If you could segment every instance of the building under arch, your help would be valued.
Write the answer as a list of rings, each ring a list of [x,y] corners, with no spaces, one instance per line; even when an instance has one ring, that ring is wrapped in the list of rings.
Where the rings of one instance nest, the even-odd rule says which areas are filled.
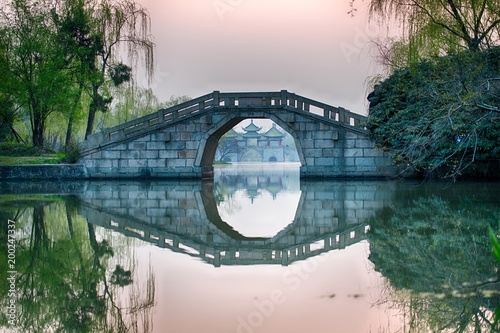
[[[220,160],[228,162],[299,162],[300,160],[292,137],[284,131],[279,130],[274,122],[269,130],[264,131],[251,120],[250,124],[243,128],[243,132],[238,132],[233,128],[221,137],[216,153],[216,160]]]

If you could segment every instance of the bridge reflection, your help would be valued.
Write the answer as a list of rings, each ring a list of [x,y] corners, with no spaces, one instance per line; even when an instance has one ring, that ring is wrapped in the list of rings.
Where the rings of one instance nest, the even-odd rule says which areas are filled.
[[[220,193],[223,196],[230,197],[239,190],[243,189],[249,198],[253,200],[258,195],[259,191],[267,191],[274,199],[280,191],[300,191],[300,178],[298,174],[299,163],[261,163],[253,164],[237,163],[230,166],[216,169],[215,176],[216,194]]]
[[[81,201],[79,213],[92,223],[153,244],[157,246],[198,258],[216,267],[231,265],[275,264],[286,265],[336,249],[341,249],[364,240],[368,229],[367,220],[375,214],[389,199],[391,191],[379,191],[380,187],[391,187],[389,182],[328,182],[304,181],[300,182],[300,198],[293,222],[275,235],[268,238],[243,236],[222,220],[218,212],[213,182],[128,182],[88,182],[83,193],[79,196]]]

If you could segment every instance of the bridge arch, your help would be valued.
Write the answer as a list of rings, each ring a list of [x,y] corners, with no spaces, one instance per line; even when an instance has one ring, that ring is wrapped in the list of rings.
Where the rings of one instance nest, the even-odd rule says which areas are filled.
[[[247,111],[248,115],[244,117],[241,117],[241,110],[236,109],[232,111],[229,109],[229,114],[221,119],[210,128],[202,137],[195,162],[195,166],[200,166],[202,170],[202,178],[209,178],[213,177],[213,163],[220,138],[227,132],[242,121],[246,119],[270,119],[282,128],[293,137],[301,165],[305,164],[304,154],[302,150],[301,139],[294,129],[279,117],[274,114],[267,112],[259,112]]]
[[[217,91],[108,129],[95,133],[79,144],[82,155],[80,160],[88,178],[134,178],[138,177],[177,178],[209,178],[213,176],[213,162],[220,137],[244,119],[270,119],[281,127],[293,137],[301,165],[300,172],[302,177],[379,177],[394,176],[398,174],[388,157],[382,152],[376,150],[364,127],[365,117],[347,110],[322,103],[283,90],[279,92],[233,93],[221,93]]]

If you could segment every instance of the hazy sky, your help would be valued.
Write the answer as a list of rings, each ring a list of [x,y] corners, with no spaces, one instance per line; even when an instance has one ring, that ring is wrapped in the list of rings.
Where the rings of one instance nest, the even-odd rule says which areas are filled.
[[[349,16],[349,0],[136,0],[150,11],[152,22],[152,31],[156,45],[156,72],[152,87],[159,98],[164,101],[173,95],[187,95],[193,98],[217,90],[224,92],[241,91],[279,91],[283,89],[336,106],[342,106],[354,112],[366,114],[366,79],[376,72],[374,61],[368,54],[368,40],[380,33],[380,29],[373,24],[369,25],[364,7],[360,7],[355,17]]]

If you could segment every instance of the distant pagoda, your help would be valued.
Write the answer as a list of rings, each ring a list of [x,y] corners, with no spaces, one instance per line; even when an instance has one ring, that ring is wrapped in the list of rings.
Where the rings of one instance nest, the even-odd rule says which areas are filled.
[[[224,136],[224,143],[218,147],[219,158],[227,162],[237,162],[241,161],[246,162],[274,162],[297,161],[299,160],[296,149],[294,145],[285,145],[286,139],[288,134],[280,130],[273,122],[271,128],[262,133],[262,127],[257,126],[251,118],[250,123],[239,131],[231,128]]]
[[[240,146],[281,146],[285,134],[280,131],[276,128],[276,124],[273,123],[270,129],[264,133],[259,133],[263,127],[259,127],[254,124],[252,119],[250,124],[243,128],[244,132],[237,139]]]

